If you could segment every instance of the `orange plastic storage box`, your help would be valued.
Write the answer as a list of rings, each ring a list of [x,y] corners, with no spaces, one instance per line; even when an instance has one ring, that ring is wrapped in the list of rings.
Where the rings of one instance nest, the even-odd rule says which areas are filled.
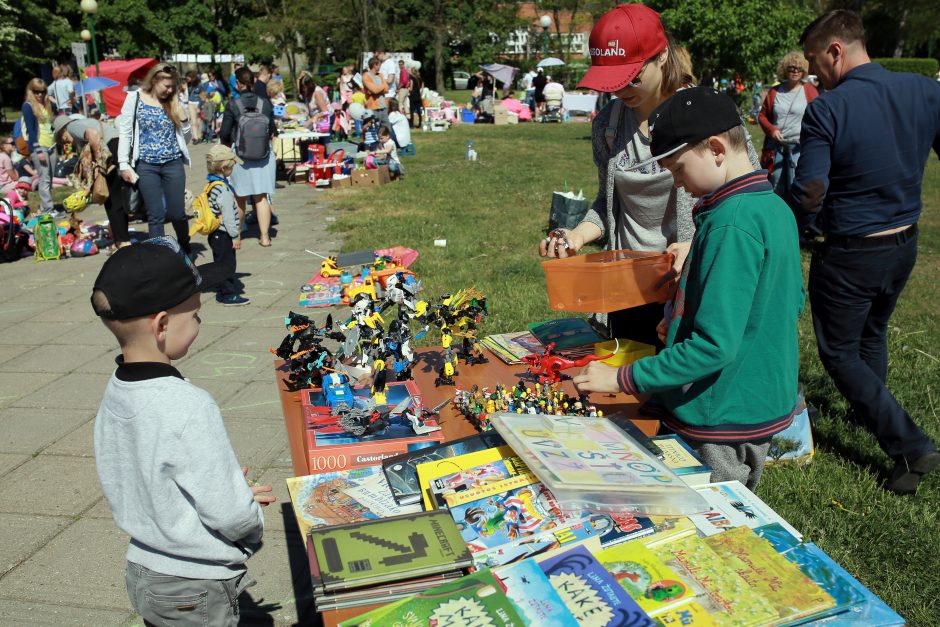
[[[668,283],[657,289],[657,285],[669,271],[673,262],[673,255],[664,253],[615,250],[544,261],[542,265],[546,276],[549,305],[551,309],[559,311],[588,312],[610,312],[654,302],[665,302],[670,296],[670,288]]]

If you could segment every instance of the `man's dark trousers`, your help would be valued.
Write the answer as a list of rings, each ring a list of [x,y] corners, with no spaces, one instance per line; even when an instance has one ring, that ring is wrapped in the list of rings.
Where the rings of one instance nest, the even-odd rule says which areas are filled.
[[[850,403],[855,416],[874,434],[885,453],[897,462],[916,459],[925,453],[935,450],[934,446],[885,386],[888,361],[886,336],[890,317],[916,261],[917,249],[917,225],[897,234],[871,238],[855,237],[849,238],[831,237],[814,252],[811,265],[809,287],[814,326],[820,358],[839,391]]]

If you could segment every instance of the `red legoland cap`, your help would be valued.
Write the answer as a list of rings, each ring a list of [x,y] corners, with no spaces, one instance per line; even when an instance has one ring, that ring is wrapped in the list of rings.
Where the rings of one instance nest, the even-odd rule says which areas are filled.
[[[667,48],[667,38],[658,13],[644,5],[636,4],[622,4],[604,14],[597,22],[591,32],[589,46],[592,66],[577,86],[603,92],[614,92],[623,88],[635,78],[646,62]]]

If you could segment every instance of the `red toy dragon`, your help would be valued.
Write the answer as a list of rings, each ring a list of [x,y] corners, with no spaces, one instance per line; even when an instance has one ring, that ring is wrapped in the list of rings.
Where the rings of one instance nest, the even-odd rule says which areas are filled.
[[[562,377],[562,371],[572,368],[584,366],[593,361],[603,360],[613,357],[613,353],[604,356],[590,355],[574,360],[564,358],[554,353],[555,343],[548,343],[544,355],[531,354],[522,358],[523,363],[528,364],[528,372],[538,377],[539,383],[547,382],[552,384],[559,383]]]

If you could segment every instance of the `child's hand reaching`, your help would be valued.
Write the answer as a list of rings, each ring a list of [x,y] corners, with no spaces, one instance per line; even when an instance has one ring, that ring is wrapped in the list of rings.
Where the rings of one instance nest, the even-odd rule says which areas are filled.
[[[580,373],[574,377],[573,382],[577,390],[581,393],[599,392],[602,393],[616,393],[621,392],[617,376],[618,372],[618,368],[596,361],[590,363],[582,369]]]
[[[273,486],[260,486],[249,480],[248,483],[254,496],[254,500],[262,507],[266,506],[277,501],[276,496],[270,494],[273,490]],[[247,480],[248,467],[242,467],[242,470]]]

